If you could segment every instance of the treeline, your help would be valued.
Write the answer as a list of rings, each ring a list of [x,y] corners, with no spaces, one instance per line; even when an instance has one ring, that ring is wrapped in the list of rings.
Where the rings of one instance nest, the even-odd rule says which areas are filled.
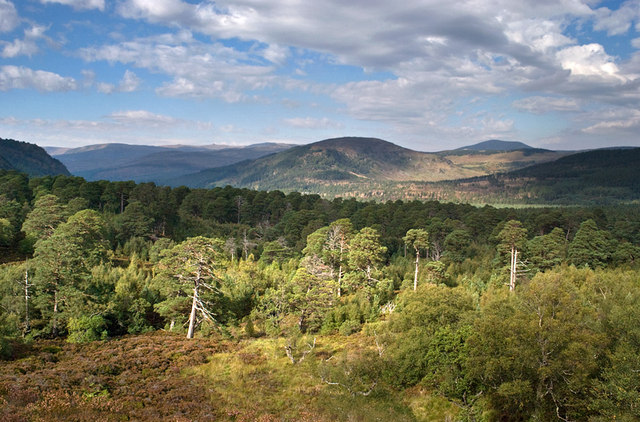
[[[17,342],[58,336],[77,343],[161,329],[183,332],[189,337],[217,332],[230,337],[286,336],[286,352],[294,365],[312,352],[315,333],[350,335],[359,331],[372,337],[371,350],[318,363],[319,377],[327,383],[363,396],[384,388],[401,390],[418,385],[444,397],[461,409],[460,418],[498,420],[634,420],[639,417],[640,283],[638,260],[640,240],[640,212],[637,207],[504,209],[434,202],[361,202],[294,193],[262,192],[227,187],[208,190],[160,187],[150,183],[90,181],[68,176],[33,178],[12,171],[0,173],[0,242],[4,264],[0,269],[0,351],[9,359]]]

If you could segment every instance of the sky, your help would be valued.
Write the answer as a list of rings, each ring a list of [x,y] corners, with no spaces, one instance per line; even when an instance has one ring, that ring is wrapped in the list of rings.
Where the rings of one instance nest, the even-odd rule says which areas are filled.
[[[441,151],[492,139],[521,141],[535,147],[570,150],[613,146],[640,146],[640,0],[614,1],[576,0],[400,0],[223,0],[219,1],[169,0],[0,0],[0,137],[53,146],[72,147],[111,142],[154,145],[250,144],[263,142],[308,143],[339,136],[377,137],[419,151]]]

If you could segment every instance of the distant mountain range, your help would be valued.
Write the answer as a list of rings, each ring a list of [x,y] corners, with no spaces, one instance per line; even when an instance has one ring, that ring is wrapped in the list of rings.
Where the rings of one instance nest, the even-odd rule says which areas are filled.
[[[61,174],[66,175],[70,174],[69,170],[59,161],[53,158],[42,148],[34,144],[8,139],[4,139],[0,138],[0,169],[9,170],[14,170],[28,174],[29,176],[36,177],[50,175],[57,175]]]
[[[240,147],[212,145],[202,147],[180,146],[161,147],[118,144],[95,145],[72,149],[50,147],[46,148],[64,163],[73,174],[88,179],[151,181],[159,184],[205,188],[228,185],[263,190],[278,190],[320,194],[327,197],[353,197],[366,200],[429,199],[461,202],[514,204],[521,203],[569,204],[630,202],[640,200],[640,148],[613,148],[578,152],[537,149],[522,143],[492,140],[454,150],[431,153],[414,151],[377,138],[344,137],[298,146],[266,143]],[[0,168],[7,168],[19,160],[0,153]],[[23,143],[19,143],[27,161],[34,159]],[[38,147],[33,146],[33,156],[47,155]]]
[[[153,181],[159,184],[166,184],[177,177],[202,170],[231,164],[239,161],[261,157],[288,149],[292,145],[273,143],[263,143],[239,147],[223,145],[191,146],[180,145],[163,147],[112,143],[93,145],[70,149],[54,147],[46,147],[49,153],[64,163],[73,174],[89,180],[105,180],[118,181],[133,180],[137,182]]]
[[[472,148],[466,153],[461,150],[432,153],[413,151],[380,139],[370,138],[347,137],[330,139],[306,145],[301,145],[273,155],[206,170],[177,178],[170,183],[174,185],[185,185],[195,187],[208,187],[229,185],[268,190],[274,189],[316,192],[326,194],[350,194],[355,191],[379,190],[382,183],[415,181],[428,182],[466,178],[510,170],[559,158],[562,154],[544,150],[536,150],[527,146],[521,150],[512,150],[512,143],[505,143],[505,150],[500,150],[500,141],[492,141],[493,152],[487,153],[483,150]]]

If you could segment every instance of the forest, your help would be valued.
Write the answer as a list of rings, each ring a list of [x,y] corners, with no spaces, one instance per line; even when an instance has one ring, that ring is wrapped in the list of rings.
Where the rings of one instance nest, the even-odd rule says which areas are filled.
[[[0,420],[310,420],[631,421],[640,420],[640,209],[637,205],[505,208],[427,201],[364,202],[353,199],[324,199],[317,195],[220,187],[211,189],[170,188],[148,183],[94,181],[66,175],[31,178],[20,172],[0,170],[0,358]],[[102,356],[109,347],[118,360]],[[52,366],[70,372],[51,374]]]

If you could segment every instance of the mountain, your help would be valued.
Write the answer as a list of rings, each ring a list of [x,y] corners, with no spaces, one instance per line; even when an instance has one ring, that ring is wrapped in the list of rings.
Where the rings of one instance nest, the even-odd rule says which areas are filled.
[[[475,144],[459,148],[456,150],[471,151],[510,151],[528,149],[533,149],[533,148],[521,142],[517,141],[505,141],[492,139]]]
[[[137,182],[144,182],[151,181],[161,184],[170,179],[209,168],[231,164],[243,160],[256,158],[291,148],[289,144],[264,143],[238,147],[223,145],[189,146],[182,145],[158,147],[154,146],[120,144],[119,143],[94,145],[71,149],[64,149],[53,147],[47,147],[59,159],[66,164],[70,171],[75,175],[83,177],[88,180],[99,180],[103,179],[112,181],[133,180]]]
[[[420,180],[434,181],[469,177],[486,174],[477,170],[464,168],[437,154],[414,151],[380,139],[372,138],[344,137],[326,140],[306,145],[298,146],[276,154],[227,166],[210,169],[175,179],[170,183],[174,185],[184,184],[189,186],[204,187],[218,186],[227,184],[258,189],[271,189],[325,192],[340,190],[338,185],[349,191],[354,184],[363,189],[385,182]]]
[[[53,158],[42,148],[34,144],[8,139],[4,139],[0,138],[0,169],[11,170],[15,170],[26,173],[32,177],[37,177],[49,175],[57,175],[61,174],[66,175],[70,174],[67,168],[59,161]]]

